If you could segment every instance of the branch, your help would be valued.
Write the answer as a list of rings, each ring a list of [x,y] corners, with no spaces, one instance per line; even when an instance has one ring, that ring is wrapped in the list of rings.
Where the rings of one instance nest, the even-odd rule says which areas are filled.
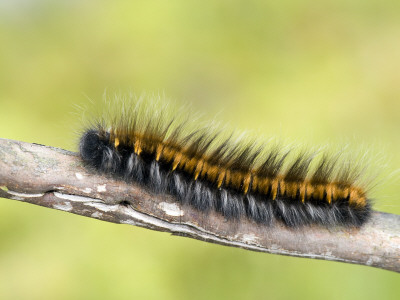
[[[280,224],[270,227],[257,224],[244,218],[239,221],[226,221],[224,217],[215,212],[204,214],[189,206],[181,206],[171,195],[155,194],[136,184],[130,184],[100,175],[85,168],[82,164],[79,156],[75,153],[56,148],[10,140],[0,139],[0,197],[22,201],[110,222],[134,225],[154,230],[163,231],[204,241],[251,250],[284,255],[336,261],[370,266],[400,272],[400,216],[379,212],[374,212],[371,220],[360,229],[354,228],[333,228],[329,229],[315,225],[296,229],[289,229]]]

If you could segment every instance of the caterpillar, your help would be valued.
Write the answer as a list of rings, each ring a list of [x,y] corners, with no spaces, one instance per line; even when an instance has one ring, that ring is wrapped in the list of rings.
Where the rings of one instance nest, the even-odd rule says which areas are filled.
[[[135,182],[155,193],[165,193],[173,195],[183,205],[190,205],[203,212],[214,210],[221,214],[227,219],[249,218],[255,222],[269,226],[279,222],[290,228],[314,224],[329,226],[350,226],[359,227],[369,219],[371,212],[371,201],[367,195],[367,190],[357,183],[358,173],[347,164],[339,162],[338,155],[322,154],[318,160],[313,153],[303,151],[293,155],[277,146],[252,142],[236,141],[233,134],[223,138],[224,130],[217,131],[210,126],[195,130],[187,131],[190,117],[180,122],[181,111],[170,117],[165,112],[165,107],[152,106],[142,102],[123,104],[119,101],[110,104],[113,110],[121,109],[112,116],[107,108],[102,116],[92,121],[87,125],[80,138],[79,147],[80,156],[87,167],[128,182]]]

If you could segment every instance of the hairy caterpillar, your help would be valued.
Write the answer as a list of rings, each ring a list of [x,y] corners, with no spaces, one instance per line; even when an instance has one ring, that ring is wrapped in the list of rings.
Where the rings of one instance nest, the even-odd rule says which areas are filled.
[[[157,193],[168,193],[173,195],[183,204],[189,204],[202,211],[215,210],[228,219],[250,218],[256,222],[270,225],[277,221],[283,222],[287,226],[292,227],[310,224],[360,226],[369,219],[371,211],[371,203],[364,188],[356,183],[357,173],[346,164],[339,163],[337,156],[322,155],[313,168],[309,168],[315,156],[303,151],[290,159],[289,153],[274,147],[261,147],[254,143],[238,143],[231,136],[220,140],[221,133],[211,129],[210,126],[187,133],[188,121],[179,121],[177,116],[168,117],[163,108],[152,107],[145,104],[122,104],[117,101],[116,105],[121,109],[119,113],[110,116],[108,110],[99,118],[91,122],[80,138],[80,156],[87,165],[99,171],[130,182],[134,181]]]

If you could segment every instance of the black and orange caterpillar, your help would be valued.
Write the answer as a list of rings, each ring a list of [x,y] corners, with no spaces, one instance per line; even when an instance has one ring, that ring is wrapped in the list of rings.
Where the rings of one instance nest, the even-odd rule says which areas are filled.
[[[162,111],[153,112],[149,109],[145,110],[128,106],[124,108],[119,117],[103,118],[91,123],[80,138],[80,155],[85,163],[101,172],[110,174],[129,182],[133,181],[145,186],[153,192],[173,194],[182,204],[189,204],[202,211],[215,210],[228,219],[250,218],[256,222],[270,225],[277,221],[281,221],[287,226],[293,227],[311,224],[356,226],[360,226],[367,221],[371,213],[371,203],[364,188],[356,184],[356,175],[347,165],[338,163],[338,159],[324,154],[311,171],[310,166],[315,156],[302,152],[289,161],[288,152],[280,151],[277,146],[266,150],[251,143],[239,144],[228,138],[218,141],[218,134],[209,133],[206,129],[185,133],[186,122],[179,122],[163,117]]]

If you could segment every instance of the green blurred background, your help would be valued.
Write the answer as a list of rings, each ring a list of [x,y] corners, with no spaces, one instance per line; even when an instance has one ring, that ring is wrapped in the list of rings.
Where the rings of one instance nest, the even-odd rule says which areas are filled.
[[[74,130],[81,119],[74,106],[87,104],[89,98],[100,102],[105,90],[164,93],[179,103],[191,102],[193,107],[209,118],[215,117],[236,127],[259,132],[266,136],[280,136],[306,144],[364,144],[378,152],[377,161],[383,157],[387,164],[380,172],[382,180],[375,190],[376,210],[400,214],[399,177],[395,171],[400,168],[400,1],[364,0],[284,1],[102,1],[0,0],[0,137],[38,143],[76,150]],[[400,281],[398,275],[382,270],[346,264],[262,254],[205,243],[124,225],[118,225],[0,198],[0,299],[307,299],[399,299]]]

